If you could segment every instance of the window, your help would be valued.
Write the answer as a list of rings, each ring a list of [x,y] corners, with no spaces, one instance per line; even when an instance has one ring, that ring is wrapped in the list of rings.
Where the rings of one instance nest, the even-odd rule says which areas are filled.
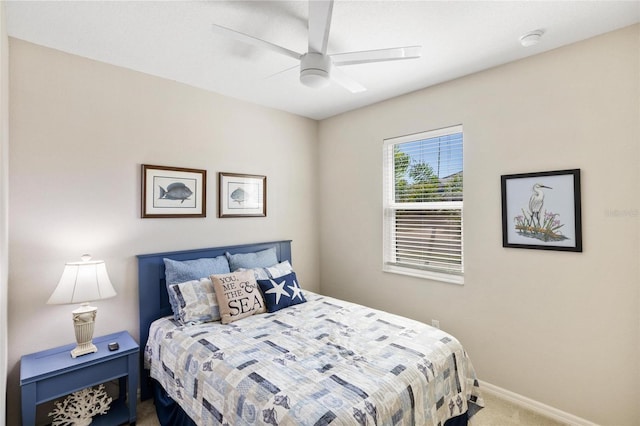
[[[384,140],[383,182],[384,186],[384,271],[410,275],[463,284],[463,140],[462,125],[443,129]]]

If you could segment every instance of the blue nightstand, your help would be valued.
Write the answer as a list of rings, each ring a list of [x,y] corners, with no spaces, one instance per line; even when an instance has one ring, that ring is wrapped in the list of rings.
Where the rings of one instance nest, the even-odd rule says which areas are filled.
[[[101,384],[119,378],[119,398],[112,403],[108,414],[94,417],[92,425],[119,425],[125,423],[136,424],[136,406],[138,379],[139,346],[125,330],[124,331],[96,338],[93,341],[99,351],[73,359],[69,352],[77,345],[73,344],[23,356],[21,360],[21,376],[20,380],[22,401],[22,421],[25,426],[35,425],[36,404],[56,399],[85,388]],[[120,348],[110,352],[107,346],[111,342],[118,342]]]

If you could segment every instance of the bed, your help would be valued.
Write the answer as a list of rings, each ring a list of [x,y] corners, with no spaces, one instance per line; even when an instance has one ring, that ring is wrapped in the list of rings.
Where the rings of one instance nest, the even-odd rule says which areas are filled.
[[[142,371],[141,397],[144,401],[153,395],[161,424],[296,425],[300,424],[377,425],[462,425],[484,405],[475,372],[465,350],[454,337],[440,330],[406,318],[307,291],[301,281],[303,303],[298,303],[272,312],[260,313],[225,324],[220,321],[185,323],[175,318],[165,283],[165,258],[179,262],[224,256],[241,256],[273,250],[278,262],[291,263],[291,240],[152,254],[138,256],[139,275],[140,337]],[[272,281],[275,290],[278,279]]]

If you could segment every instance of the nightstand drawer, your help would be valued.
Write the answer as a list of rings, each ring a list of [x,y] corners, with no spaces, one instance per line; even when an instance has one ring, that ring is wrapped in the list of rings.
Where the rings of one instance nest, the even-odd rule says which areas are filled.
[[[58,376],[45,379],[38,382],[36,394],[36,402],[39,403],[83,389],[92,386],[103,383],[128,375],[128,361],[127,357],[121,357],[112,360],[106,361],[88,368],[81,368],[77,370],[65,373],[63,376]]]

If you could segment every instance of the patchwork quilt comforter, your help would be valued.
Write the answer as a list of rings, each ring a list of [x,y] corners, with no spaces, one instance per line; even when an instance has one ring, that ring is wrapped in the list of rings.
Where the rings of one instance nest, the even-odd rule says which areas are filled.
[[[340,425],[441,425],[448,419],[464,413],[470,416],[483,406],[474,369],[465,351],[455,338],[440,330],[406,318],[305,291],[308,302],[268,314],[255,315],[227,325],[215,322],[182,327],[170,317],[153,322],[145,354],[145,363],[151,374],[198,425],[321,425],[330,423]]]

